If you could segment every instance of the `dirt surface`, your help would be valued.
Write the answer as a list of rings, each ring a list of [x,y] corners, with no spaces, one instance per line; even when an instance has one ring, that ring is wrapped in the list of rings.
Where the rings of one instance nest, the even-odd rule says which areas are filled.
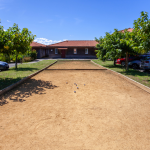
[[[113,74],[107,70],[51,70],[47,69],[30,79],[26,82],[8,93],[4,97],[9,103],[0,107],[0,150],[150,150],[150,94],[121,78]],[[73,62],[67,61],[65,62],[57,62],[52,68],[76,68],[82,68],[82,63],[86,67],[98,67],[90,62],[79,61],[81,62]]]
[[[73,60],[75,61],[66,60],[62,61],[64,60],[59,60],[57,63],[57,65],[54,65],[48,68],[49,69],[65,69],[63,70],[68,69],[104,69],[104,68],[94,64],[95,63],[90,63],[92,62],[88,60],[86,61],[81,60],[79,61]]]

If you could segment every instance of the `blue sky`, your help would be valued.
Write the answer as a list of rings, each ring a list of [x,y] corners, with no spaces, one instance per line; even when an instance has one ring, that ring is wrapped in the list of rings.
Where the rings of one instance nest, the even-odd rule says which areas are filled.
[[[132,29],[134,20],[140,17],[140,11],[146,11],[150,14],[150,0],[52,0],[7,0],[0,0],[0,14],[1,24],[5,30],[17,23],[20,29],[27,28],[36,36],[35,41],[45,44],[49,44],[65,40],[92,40],[96,37],[98,38],[105,35],[105,32],[113,32],[114,28],[120,30],[131,27]]]

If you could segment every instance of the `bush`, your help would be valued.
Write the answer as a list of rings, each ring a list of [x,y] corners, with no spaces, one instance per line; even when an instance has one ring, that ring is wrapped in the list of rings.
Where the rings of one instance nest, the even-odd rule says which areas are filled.
[[[21,62],[22,58],[23,60],[23,55],[21,54],[19,54],[17,58],[17,62]],[[16,55],[11,55],[11,59],[10,57],[11,61],[15,62],[16,60]]]
[[[8,55],[0,54],[0,61],[9,62],[10,62],[10,57]]]
[[[25,57],[21,60],[24,62],[28,62],[32,61],[32,58],[30,57]]]
[[[36,50],[32,50],[32,53],[31,51],[30,55],[33,60],[37,58],[37,54]]]

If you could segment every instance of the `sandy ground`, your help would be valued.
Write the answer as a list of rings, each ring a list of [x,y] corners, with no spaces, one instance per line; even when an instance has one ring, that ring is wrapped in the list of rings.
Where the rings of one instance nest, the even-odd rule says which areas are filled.
[[[105,69],[102,67],[98,67],[100,66],[93,64],[95,63],[90,63],[92,62],[88,60],[86,61],[81,61],[83,60],[77,61],[73,60],[75,61],[65,60],[67,61],[63,60],[65,61],[61,60],[59,60],[57,63],[57,65],[54,65],[48,68],[49,69],[65,69],[63,70],[67,69],[65,70],[70,69]]]
[[[8,93],[4,97],[9,103],[0,107],[0,150],[150,150],[150,94],[121,78],[116,76],[107,70],[51,70],[47,69],[30,79],[26,82]],[[96,68],[97,66],[87,61],[73,62],[68,61],[64,62],[59,62],[50,68],[65,68],[69,69],[76,68],[91,68]],[[74,85],[75,82],[78,86]]]

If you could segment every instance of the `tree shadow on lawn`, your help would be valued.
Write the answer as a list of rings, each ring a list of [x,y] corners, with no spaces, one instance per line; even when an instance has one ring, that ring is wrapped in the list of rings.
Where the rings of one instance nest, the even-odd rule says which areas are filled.
[[[46,89],[53,89],[59,87],[55,85],[53,85],[51,81],[46,81],[31,79],[29,79],[23,83],[10,91],[3,96],[0,96],[0,104],[1,106],[8,103],[9,102],[5,100],[12,100],[14,102],[21,102],[25,101],[25,99],[33,95],[33,94],[37,94],[41,95],[42,94],[47,94],[45,93]]]
[[[28,67],[24,68],[25,67],[20,67],[16,69],[13,67],[14,68],[10,68],[10,70],[19,71],[32,71],[39,70],[38,68],[34,68],[30,67],[32,68]]]
[[[22,79],[24,78],[22,77],[19,77],[15,78],[0,78],[0,90],[1,90],[13,84]]]
[[[120,70],[116,71],[118,72],[125,75],[139,76],[150,76],[150,74],[147,72],[140,72],[140,71],[129,68],[129,70],[127,71],[124,69],[126,68],[120,65],[115,65],[117,66],[111,65],[106,65],[103,67],[106,67],[112,69],[121,69],[121,72]]]

